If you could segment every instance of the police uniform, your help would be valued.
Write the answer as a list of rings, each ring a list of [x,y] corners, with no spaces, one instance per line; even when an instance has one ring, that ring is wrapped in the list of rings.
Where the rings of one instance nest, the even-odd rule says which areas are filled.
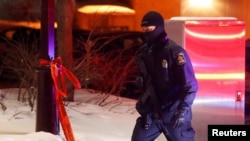
[[[151,80],[158,103],[160,107],[160,111],[157,112],[150,97],[148,97],[146,102],[142,103],[140,98],[135,106],[140,115],[136,121],[131,140],[134,141],[154,141],[163,131],[165,127],[167,132],[166,138],[170,141],[194,141],[195,133],[191,123],[192,117],[192,105],[198,90],[198,84],[194,72],[191,61],[187,53],[183,48],[167,37],[167,34],[164,29],[164,21],[162,17],[158,12],[150,11],[144,15],[141,26],[157,26],[154,31],[145,33],[145,36],[147,43],[142,50],[140,56],[144,63]],[[161,111],[162,119],[159,120],[155,115],[153,114]],[[145,124],[149,124],[146,129]]]

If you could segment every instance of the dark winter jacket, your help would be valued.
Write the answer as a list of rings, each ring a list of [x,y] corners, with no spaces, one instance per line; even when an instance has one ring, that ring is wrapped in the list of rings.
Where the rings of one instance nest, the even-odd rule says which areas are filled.
[[[180,46],[170,39],[163,38],[159,40],[155,43],[150,46],[145,46],[142,52],[142,58],[146,66],[147,70],[151,77],[154,90],[158,99],[160,107],[164,110],[164,109],[168,110],[172,108],[176,110],[180,109],[181,110],[190,110],[196,95],[198,88],[198,83],[194,73],[193,67],[190,59],[186,51]],[[152,112],[153,106],[149,99],[149,102],[142,105],[136,105],[142,108],[141,109],[137,107],[138,113],[143,113],[139,111],[141,110],[149,112]]]

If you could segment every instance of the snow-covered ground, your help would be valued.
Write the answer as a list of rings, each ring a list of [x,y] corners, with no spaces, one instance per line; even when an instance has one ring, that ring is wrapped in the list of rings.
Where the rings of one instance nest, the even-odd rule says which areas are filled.
[[[134,100],[118,97],[111,97],[107,101],[111,102],[105,106],[99,106],[94,104],[101,95],[97,93],[90,92],[84,89],[75,90],[75,102],[71,102],[66,108],[69,117],[76,141],[130,141],[130,139],[135,122],[138,115],[134,107],[136,101]],[[60,127],[61,131],[59,135],[55,135],[44,132],[35,132],[36,121],[36,111],[31,112],[28,104],[21,103],[17,101],[17,89],[13,88],[11,89],[4,89],[0,90],[0,94],[4,96],[4,102],[8,109],[4,111],[0,109],[0,141],[64,141],[64,133]],[[193,125],[196,132],[196,141],[207,141],[207,124],[244,124],[244,102],[236,102],[232,99],[218,99],[201,98],[197,97],[193,106]],[[156,141],[166,141],[165,137],[161,136]]]

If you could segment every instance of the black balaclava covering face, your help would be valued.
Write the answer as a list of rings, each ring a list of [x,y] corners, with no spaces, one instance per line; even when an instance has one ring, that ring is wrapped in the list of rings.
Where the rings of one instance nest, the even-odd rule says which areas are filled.
[[[141,23],[141,27],[144,26],[156,26],[155,30],[150,32],[146,32],[144,33],[145,37],[146,40],[149,45],[153,44],[156,40],[161,39],[167,35],[164,28],[164,20],[162,16],[158,12],[152,11],[150,11],[146,13],[143,17]]]

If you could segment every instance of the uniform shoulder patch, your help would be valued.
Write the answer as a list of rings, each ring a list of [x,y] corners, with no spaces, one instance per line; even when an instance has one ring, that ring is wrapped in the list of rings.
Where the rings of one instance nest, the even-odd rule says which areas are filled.
[[[176,61],[177,65],[181,65],[185,64],[186,60],[183,52],[180,52],[176,54]]]

